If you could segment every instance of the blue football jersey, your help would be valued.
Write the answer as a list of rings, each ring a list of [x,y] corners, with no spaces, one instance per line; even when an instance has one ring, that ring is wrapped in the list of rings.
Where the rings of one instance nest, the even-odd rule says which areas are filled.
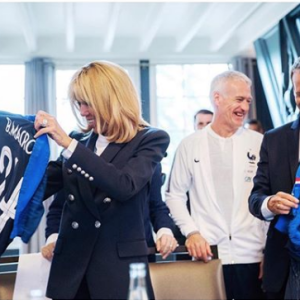
[[[24,242],[27,242],[38,226],[44,210],[42,204],[43,196],[43,192],[46,183],[45,172],[49,156],[49,149],[48,140],[46,136],[37,139],[33,138],[36,132],[34,128],[34,116],[23,116],[0,111],[0,255],[4,252],[9,244],[15,236],[20,236]]]

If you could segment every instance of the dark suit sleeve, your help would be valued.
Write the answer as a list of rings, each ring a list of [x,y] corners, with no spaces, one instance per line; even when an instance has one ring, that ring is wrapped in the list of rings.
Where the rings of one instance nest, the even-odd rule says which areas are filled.
[[[47,172],[47,188],[44,195],[44,199],[46,199],[53,195],[57,193],[62,189],[63,189],[63,178],[62,167],[64,159],[62,155],[63,149],[59,157],[56,161],[50,161],[48,165]],[[70,137],[79,141],[84,135],[83,133],[72,131],[69,135]]]
[[[65,201],[65,197],[64,192],[62,189],[60,192],[56,194],[54,199],[49,208],[49,210],[46,219],[46,226],[45,233],[46,239],[52,234],[60,232],[59,231],[60,223],[62,215],[63,208]]]
[[[45,191],[44,198],[44,199],[48,199],[48,198],[56,193],[63,188],[63,182],[62,165],[62,161],[61,156],[57,161],[53,161],[49,162],[47,169],[47,187]]]
[[[162,228],[168,228],[173,230],[174,224],[169,214],[169,210],[165,203],[162,199],[161,193],[162,181],[161,173],[162,167],[161,169],[161,164],[158,164],[156,168],[152,178],[150,187],[149,204],[150,218],[153,228],[155,232]]]
[[[264,199],[269,196],[272,195],[271,190],[269,163],[268,138],[269,138],[268,134],[265,134],[262,143],[260,151],[260,160],[258,164],[258,167],[256,175],[254,178],[254,185],[249,198],[249,209],[252,214],[259,219],[264,220],[264,218],[261,212],[261,209]]]
[[[125,159],[123,168],[116,167],[114,163],[107,162],[103,157],[99,157],[92,151],[80,143],[79,142],[74,152],[65,164],[67,168],[72,168],[73,164],[77,165],[87,172],[92,180],[86,179],[90,184],[106,193],[118,201],[126,201],[134,196],[148,183],[152,176],[157,165],[163,157],[169,143],[169,137],[166,132],[159,130],[149,130],[142,134],[142,138],[128,143],[131,145],[137,143],[135,149],[129,157]]]

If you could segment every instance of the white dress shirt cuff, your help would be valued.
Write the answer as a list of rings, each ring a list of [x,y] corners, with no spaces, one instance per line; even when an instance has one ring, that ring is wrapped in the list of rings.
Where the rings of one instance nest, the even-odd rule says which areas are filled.
[[[66,149],[62,152],[62,156],[66,159],[69,159],[72,155],[76,148],[78,143],[78,141],[74,139],[73,138],[70,144],[67,149]]]
[[[55,234],[52,234],[48,237],[46,241],[46,245],[47,245],[51,243],[56,242],[58,238],[58,233],[53,233]]]
[[[165,234],[170,235],[173,237],[174,236],[171,230],[172,229],[166,228],[162,228],[158,230],[156,237],[156,241],[160,239],[162,236],[163,235]]]
[[[274,218],[275,214],[268,209],[267,205],[269,200],[272,196],[269,196],[264,199],[261,209],[261,212],[263,216],[266,221],[272,221]]]

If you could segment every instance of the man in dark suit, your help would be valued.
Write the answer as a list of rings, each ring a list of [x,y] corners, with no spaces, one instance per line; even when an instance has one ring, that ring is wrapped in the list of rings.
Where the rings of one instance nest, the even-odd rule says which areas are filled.
[[[289,214],[291,209],[298,206],[299,200],[292,196],[291,192],[295,181],[295,177],[299,161],[299,119],[283,126],[267,132],[264,137],[260,152],[260,161],[258,165],[257,173],[254,179],[254,186],[249,199],[249,208],[251,213],[259,219],[270,221],[265,251],[263,285],[269,299],[283,299],[287,281],[290,262],[289,253],[286,245],[289,237],[275,228],[279,215],[285,215]],[[300,107],[300,59],[298,59],[293,66],[291,72],[291,77],[293,84],[295,98],[297,106]]]

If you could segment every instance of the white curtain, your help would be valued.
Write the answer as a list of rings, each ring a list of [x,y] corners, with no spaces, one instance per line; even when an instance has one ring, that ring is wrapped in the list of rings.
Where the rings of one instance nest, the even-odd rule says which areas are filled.
[[[25,114],[35,114],[39,110],[44,110],[52,115],[56,115],[56,99],[55,76],[55,64],[46,58],[33,58],[33,59],[25,63]],[[49,199],[44,202],[45,212],[38,228],[30,240],[28,244],[23,244],[21,251],[23,253],[34,253],[39,252],[41,248],[45,243],[45,236],[46,214],[52,199]],[[51,153],[56,153],[54,144],[50,142],[50,149]],[[50,159],[55,159],[55,157],[50,157]]]

